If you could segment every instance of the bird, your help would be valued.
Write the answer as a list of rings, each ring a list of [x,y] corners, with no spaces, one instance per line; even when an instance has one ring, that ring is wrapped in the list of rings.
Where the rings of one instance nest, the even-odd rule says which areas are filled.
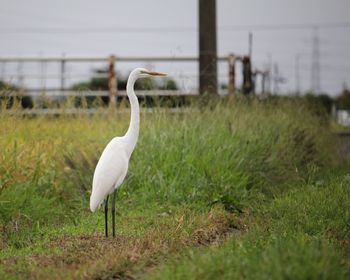
[[[126,88],[127,94],[131,107],[131,115],[129,127],[125,135],[120,137],[114,137],[107,145],[103,151],[97,164],[94,172],[92,184],[92,190],[90,198],[90,211],[95,212],[104,201],[105,227],[105,236],[108,237],[108,203],[109,197],[113,192],[112,205],[112,234],[115,238],[115,203],[117,196],[118,189],[122,184],[127,174],[130,158],[136,146],[139,134],[140,112],[139,102],[134,90],[134,86],[137,79],[145,77],[156,76],[166,76],[167,74],[159,72],[155,72],[144,68],[137,68],[130,72]]]

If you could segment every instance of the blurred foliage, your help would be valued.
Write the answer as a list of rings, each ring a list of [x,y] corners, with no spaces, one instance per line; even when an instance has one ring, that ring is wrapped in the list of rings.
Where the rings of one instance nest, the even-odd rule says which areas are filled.
[[[172,79],[166,78],[164,79],[163,80],[163,84],[161,85],[159,85],[159,89],[168,90],[177,90],[178,88],[177,83]]]
[[[210,208],[219,207],[241,218],[242,222],[232,223],[233,240],[218,259],[218,266],[211,257],[197,268],[220,268],[217,274],[207,274],[207,279],[219,279],[223,271],[232,272],[227,279],[235,279],[238,266],[255,279],[262,271],[267,278],[282,279],[280,269],[286,265],[289,279],[294,279],[296,275],[303,275],[302,279],[338,279],[340,256],[332,256],[333,246],[320,246],[317,239],[332,235],[349,240],[348,213],[344,210],[349,203],[348,180],[336,189],[336,185],[324,183],[319,178],[337,162],[335,149],[337,141],[328,126],[320,124],[323,120],[304,98],[273,98],[260,100],[238,96],[233,104],[225,98],[212,98],[205,107],[199,102],[193,102],[189,108],[156,108],[142,113],[139,141],[130,162],[128,175],[118,195],[118,238],[113,240],[102,237],[103,223],[103,212],[99,211],[93,215],[89,214],[89,199],[94,169],[98,158],[109,140],[126,132],[129,122],[129,113],[119,110],[108,116],[103,109],[92,115],[82,114],[26,118],[18,114],[0,113],[0,226],[0,256],[6,274],[14,277],[2,277],[0,265],[0,279],[49,279],[53,274],[58,279],[106,279],[106,273],[87,277],[92,268],[117,275],[115,268],[124,271],[134,264],[141,264],[143,258],[151,259],[156,253],[148,248],[157,243],[161,249],[155,257],[160,259],[169,252],[178,252],[190,244],[188,236],[193,238],[198,249],[212,248],[217,246],[198,246],[218,241],[218,232],[212,223],[203,225],[203,229],[192,227],[192,221],[215,221],[219,225],[225,221],[214,216]],[[261,230],[252,232],[247,239],[238,239],[248,226],[257,222],[260,215],[265,219],[261,221]],[[268,208],[265,203],[285,194],[287,199]],[[318,263],[332,271],[317,278]],[[105,255],[107,248],[120,251],[126,259],[115,258],[114,250]],[[137,261],[130,261],[130,254],[135,248],[141,248],[137,253]],[[145,241],[135,243],[133,237],[147,237]],[[91,243],[101,247],[88,247],[86,241],[91,239]],[[68,99],[66,106],[73,106],[74,99]],[[162,233],[162,237],[155,239],[153,233]],[[107,259],[111,261],[107,266],[100,266]],[[215,232],[212,238],[204,230]],[[271,224],[270,217],[277,217]],[[248,271],[243,264],[250,264]]]
[[[341,109],[350,110],[350,91],[346,88],[345,88],[340,96],[337,97],[336,102],[337,108]]]
[[[4,81],[0,80],[0,101],[2,106],[0,107],[5,108],[11,108],[19,106],[23,108],[32,108],[33,106],[33,101],[31,96],[25,95],[22,93],[20,89],[13,85]]]
[[[72,86],[71,89],[77,91],[84,91],[88,90],[93,91],[109,91],[108,78],[108,69],[95,69],[93,76],[89,81],[80,82]],[[177,90],[178,88],[176,81],[172,79],[168,78],[164,78],[159,82],[152,78],[143,78],[136,81],[135,86],[134,85],[135,90],[153,90],[157,89],[164,90]],[[121,74],[117,72],[117,86],[118,90],[126,90],[127,81],[128,77]],[[96,97],[93,96],[89,97],[85,97],[88,108],[95,102]],[[100,96],[101,100],[104,105],[107,105],[109,100],[108,96]],[[81,106],[82,102],[81,98],[77,96],[76,101],[76,106]],[[152,103],[154,102],[148,99],[147,103]]]
[[[305,98],[310,106],[317,112],[317,113],[322,114],[325,112],[328,112],[326,113],[331,114],[332,108],[333,103],[334,105],[334,101],[329,95],[325,94],[322,94],[316,95],[312,93],[307,93],[305,96]]]
[[[5,92],[9,92],[16,91],[19,90],[13,85],[4,81],[0,80],[0,90]]]
[[[88,81],[80,82],[76,84],[71,87],[72,90],[95,90],[108,91],[109,87],[108,86],[108,77],[101,77],[101,75],[108,75],[108,70],[102,69],[95,70],[92,78]],[[156,80],[152,78],[143,78],[136,81],[135,86],[135,90],[146,90],[163,89],[174,90],[178,89],[176,82],[172,79],[167,78],[160,81],[162,82],[156,82]],[[118,90],[125,90],[127,82],[128,77],[121,74],[117,72],[117,80]]]
[[[189,115],[184,107],[175,114],[169,109],[155,109],[157,113],[144,115],[141,124],[141,137],[130,165],[130,175],[120,195],[128,198],[128,203],[137,204],[153,201],[162,205],[196,204],[200,207],[221,203],[227,210],[239,212],[244,206],[244,202],[250,191],[261,191],[267,195],[286,190],[291,183],[308,179],[310,168],[320,168],[331,165],[332,159],[333,137],[326,126],[320,125],[320,118],[307,109],[306,101],[296,100],[260,100],[243,98],[237,99],[234,106],[225,100],[215,99],[206,108],[193,104]],[[11,225],[15,221],[23,227],[32,225],[39,220],[43,223],[49,223],[48,216],[56,221],[68,219],[83,209],[82,204],[87,204],[93,171],[98,157],[110,138],[124,133],[129,123],[129,114],[118,113],[110,122],[103,113],[92,116],[79,115],[74,118],[66,117],[24,119],[20,116],[1,115],[0,133],[5,136],[0,139],[0,201],[11,201],[11,203],[0,203],[0,224],[6,227],[8,232],[15,230]],[[41,205],[27,201],[31,197],[36,200],[46,199],[47,204],[54,203],[58,208],[55,215],[51,217],[51,208],[44,212]]]

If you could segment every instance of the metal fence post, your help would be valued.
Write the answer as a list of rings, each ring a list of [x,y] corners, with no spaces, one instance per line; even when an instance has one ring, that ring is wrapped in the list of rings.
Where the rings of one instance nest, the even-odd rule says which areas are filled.
[[[19,88],[20,93],[23,94],[24,90],[24,83],[23,66],[23,62],[18,62],[17,69],[17,73],[18,81],[17,81]]]
[[[228,58],[229,74],[229,75],[228,94],[230,99],[234,99],[235,95],[235,64],[236,58],[234,54],[230,54]]]
[[[261,91],[263,96],[265,97],[265,92],[266,94],[265,89],[267,75],[267,71],[263,71],[262,74],[262,80],[261,84],[262,82],[262,87]]]
[[[116,57],[113,55],[112,54],[109,58],[109,74],[108,78],[109,94],[109,107],[111,107],[115,108],[116,104],[117,86],[117,82],[115,70],[115,65]]]
[[[60,89],[62,93],[65,89],[65,82],[66,68],[66,64],[65,55],[63,55],[61,60],[60,75]]]

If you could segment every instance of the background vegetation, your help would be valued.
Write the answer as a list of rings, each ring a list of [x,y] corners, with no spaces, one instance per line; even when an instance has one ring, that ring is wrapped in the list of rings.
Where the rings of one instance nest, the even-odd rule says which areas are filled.
[[[1,113],[0,164],[0,221],[1,229],[0,278],[63,278],[94,278],[107,279],[111,277],[201,279],[225,278],[270,279],[292,278],[301,279],[310,278],[341,279],[349,276],[349,232],[350,216],[347,206],[349,202],[349,179],[337,157],[336,142],[322,108],[316,110],[304,99],[274,99],[261,101],[254,99],[242,99],[231,103],[224,100],[212,100],[204,107],[194,103],[190,108],[180,108],[176,111],[158,107],[142,113],[140,139],[131,160],[128,176],[119,194],[117,224],[118,237],[114,240],[103,238],[103,211],[91,215],[88,206],[93,171],[99,156],[110,139],[125,132],[129,122],[129,114],[121,111],[109,114],[102,110],[93,116],[82,115],[26,118],[20,111],[16,114]]]

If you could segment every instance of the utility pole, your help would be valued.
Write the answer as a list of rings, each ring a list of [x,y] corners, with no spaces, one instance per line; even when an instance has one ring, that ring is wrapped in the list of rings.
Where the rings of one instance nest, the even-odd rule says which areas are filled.
[[[311,85],[312,91],[316,94],[320,93],[320,54],[319,47],[320,43],[318,33],[318,28],[314,27],[313,31],[312,50],[312,62],[311,75]]]
[[[199,85],[201,94],[207,93],[212,94],[217,94],[217,49],[216,26],[216,0],[199,0]]]
[[[251,61],[252,61],[252,57],[253,41],[253,36],[252,32],[249,32],[249,51],[248,55],[249,55]]]
[[[251,75],[250,73],[251,77],[250,79],[252,84],[251,94],[255,94],[255,93],[256,75],[253,75],[252,66],[252,56],[253,40],[253,36],[252,32],[249,32],[248,43],[248,50],[249,64]]]

